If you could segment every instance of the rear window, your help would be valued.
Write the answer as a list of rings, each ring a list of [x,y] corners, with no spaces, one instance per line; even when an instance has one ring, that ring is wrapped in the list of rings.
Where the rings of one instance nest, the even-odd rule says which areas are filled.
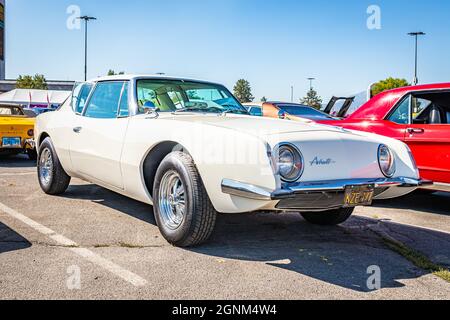
[[[20,108],[16,107],[14,107],[0,106],[0,115],[7,116],[23,116],[24,114]]]
[[[291,115],[298,116],[312,116],[325,119],[331,119],[333,118],[324,113],[320,111],[310,107],[306,106],[299,106],[281,105],[276,106],[281,110]]]

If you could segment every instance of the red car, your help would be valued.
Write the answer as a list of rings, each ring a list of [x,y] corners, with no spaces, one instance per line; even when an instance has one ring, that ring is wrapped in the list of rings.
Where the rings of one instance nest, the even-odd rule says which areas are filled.
[[[321,123],[338,126],[350,129],[370,132],[394,138],[403,141],[409,145],[417,162],[422,178],[435,181],[434,190],[450,191],[450,83],[444,83],[400,88],[384,92],[373,98],[344,120],[328,121],[317,121]]]

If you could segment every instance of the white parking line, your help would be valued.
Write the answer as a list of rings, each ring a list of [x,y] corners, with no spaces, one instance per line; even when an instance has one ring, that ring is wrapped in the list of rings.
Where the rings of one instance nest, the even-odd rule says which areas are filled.
[[[147,284],[147,281],[141,277],[123,268],[108,260],[85,248],[79,248],[77,243],[59,234],[9,207],[1,203],[0,204],[0,210],[25,224],[42,234],[47,236],[58,244],[66,247],[73,252],[94,264],[99,266],[137,287],[143,286]]]
[[[1,173],[0,176],[4,177],[17,176],[36,175],[35,174],[37,173],[33,172],[23,172],[19,173]]]

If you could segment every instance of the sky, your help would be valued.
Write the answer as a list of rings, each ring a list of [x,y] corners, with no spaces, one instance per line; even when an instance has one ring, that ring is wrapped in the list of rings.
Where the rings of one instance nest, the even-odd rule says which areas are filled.
[[[325,100],[334,95],[349,95],[364,91],[372,83],[390,76],[404,78],[411,82],[414,75],[414,41],[406,33],[422,30],[428,34],[419,42],[419,79],[421,83],[450,82],[450,0],[344,0],[340,1],[322,0],[170,0],[6,0],[6,77],[15,79],[22,74],[44,74],[48,80],[82,80],[84,76],[84,29],[73,24],[74,8],[78,7],[83,15],[93,15],[99,19],[89,24],[89,78],[106,75],[109,69],[131,73],[152,73],[163,72],[169,75],[208,80],[223,83],[231,90],[238,79],[243,78],[250,82],[256,101],[264,97],[275,100],[290,100],[292,85],[296,102],[309,88],[308,77],[315,77],[314,87]],[[380,8],[380,20],[372,20],[374,11],[366,12],[372,4]]]

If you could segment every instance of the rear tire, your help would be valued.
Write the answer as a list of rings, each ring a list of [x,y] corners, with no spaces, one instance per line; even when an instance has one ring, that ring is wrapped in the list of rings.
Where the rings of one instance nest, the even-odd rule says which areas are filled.
[[[38,157],[37,166],[38,177],[39,183],[42,189],[46,194],[53,195],[58,195],[64,193],[67,189],[70,183],[71,177],[67,175],[67,174],[62,167],[59,160],[54,147],[50,138],[46,138],[41,145],[39,149],[39,153]]]
[[[343,223],[349,219],[353,213],[355,208],[343,208],[339,209],[322,212],[314,212],[300,213],[306,221],[313,224],[327,226],[334,226]]]
[[[154,210],[155,218],[161,233],[168,242],[179,247],[187,247],[199,245],[207,241],[214,230],[217,214],[208,196],[205,188],[191,156],[182,152],[173,152],[164,159],[157,171],[153,188]]]

